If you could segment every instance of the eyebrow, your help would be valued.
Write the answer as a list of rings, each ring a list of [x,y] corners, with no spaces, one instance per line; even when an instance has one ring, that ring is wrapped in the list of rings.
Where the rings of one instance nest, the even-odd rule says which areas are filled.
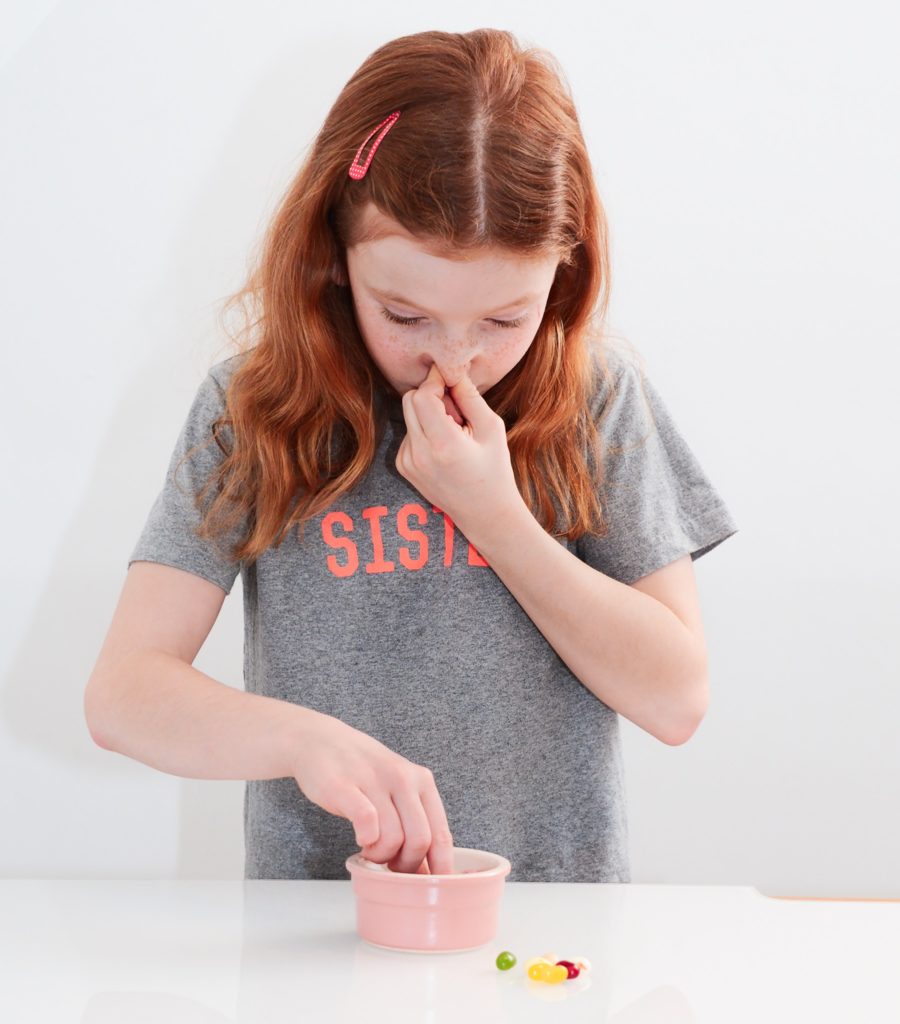
[[[418,308],[431,315],[430,311],[419,305],[391,291],[384,291],[370,286],[371,291],[380,298],[413,308]],[[538,297],[536,294],[528,294],[517,299],[507,304],[495,308],[492,313],[500,312],[534,300]]]

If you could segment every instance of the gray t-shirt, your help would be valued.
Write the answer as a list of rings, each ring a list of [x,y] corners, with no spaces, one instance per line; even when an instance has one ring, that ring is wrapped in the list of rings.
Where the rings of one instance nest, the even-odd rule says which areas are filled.
[[[388,423],[369,473],[331,508],[308,521],[302,543],[298,528],[251,565],[233,563],[192,533],[200,518],[189,493],[198,490],[222,454],[215,441],[181,466],[175,487],[172,470],[186,450],[208,437],[211,423],[223,410],[226,383],[242,354],[217,362],[200,385],[174,449],[164,484],[129,559],[159,562],[197,574],[228,592],[241,572],[245,623],[243,671],[246,690],[314,708],[351,725],[433,772],[456,846],[493,850],[511,861],[510,881],[630,882],[624,778],[618,715],[575,677],[490,567],[467,541],[396,469],[395,458],[406,429],[399,396],[386,400]],[[695,560],[736,532],[736,525],[652,385],[631,357],[607,355],[617,377],[614,405],[603,426],[603,437],[626,450],[606,461],[608,536],[560,542],[588,565],[629,584],[689,552]],[[244,805],[245,878],[346,879],[345,858],[358,850],[351,822],[312,804],[292,778],[246,781]],[[591,412],[598,418],[608,391],[596,388]]]

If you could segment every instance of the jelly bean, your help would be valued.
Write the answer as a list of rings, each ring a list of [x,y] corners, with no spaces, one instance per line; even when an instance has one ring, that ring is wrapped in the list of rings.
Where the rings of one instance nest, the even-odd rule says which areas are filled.
[[[547,960],[549,963],[554,964],[558,962],[560,958],[557,953],[550,951],[552,952],[546,952],[541,955],[543,959]]]
[[[570,961],[564,960],[557,961],[557,966],[564,966],[567,970],[569,980],[578,977],[580,973],[580,968]]]
[[[509,970],[516,964],[517,960],[514,954],[509,951],[503,951],[496,957],[496,965],[499,970]]]
[[[568,968],[558,964],[549,968],[545,980],[551,984],[557,984],[568,979]]]
[[[591,967],[590,961],[582,957],[573,958],[573,963],[580,969],[584,971],[590,971]]]
[[[535,981],[544,981],[546,978],[546,973],[549,969],[549,965],[543,962],[531,963],[527,970],[528,977]]]

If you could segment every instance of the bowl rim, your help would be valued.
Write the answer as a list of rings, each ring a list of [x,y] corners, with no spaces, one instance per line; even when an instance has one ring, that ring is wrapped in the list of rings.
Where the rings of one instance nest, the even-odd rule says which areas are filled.
[[[495,859],[497,863],[491,868],[457,874],[422,874],[409,872],[373,871],[366,866],[375,862],[370,861],[359,852],[350,855],[345,862],[345,868],[352,874],[352,867],[372,878],[402,884],[427,884],[436,880],[455,883],[507,875],[511,872],[511,862],[501,855],[487,851],[470,848],[455,847],[454,850],[470,853],[478,853]],[[376,868],[382,868],[379,863]]]

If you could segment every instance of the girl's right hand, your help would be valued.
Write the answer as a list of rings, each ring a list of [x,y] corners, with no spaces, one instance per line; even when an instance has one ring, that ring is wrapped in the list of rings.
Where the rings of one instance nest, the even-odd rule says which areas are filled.
[[[350,820],[363,856],[376,863],[386,863],[394,871],[426,873],[424,858],[432,875],[453,873],[453,842],[444,808],[431,770],[408,760],[367,734],[328,714],[316,712],[293,758],[293,774],[299,787],[307,798],[330,813]]]

